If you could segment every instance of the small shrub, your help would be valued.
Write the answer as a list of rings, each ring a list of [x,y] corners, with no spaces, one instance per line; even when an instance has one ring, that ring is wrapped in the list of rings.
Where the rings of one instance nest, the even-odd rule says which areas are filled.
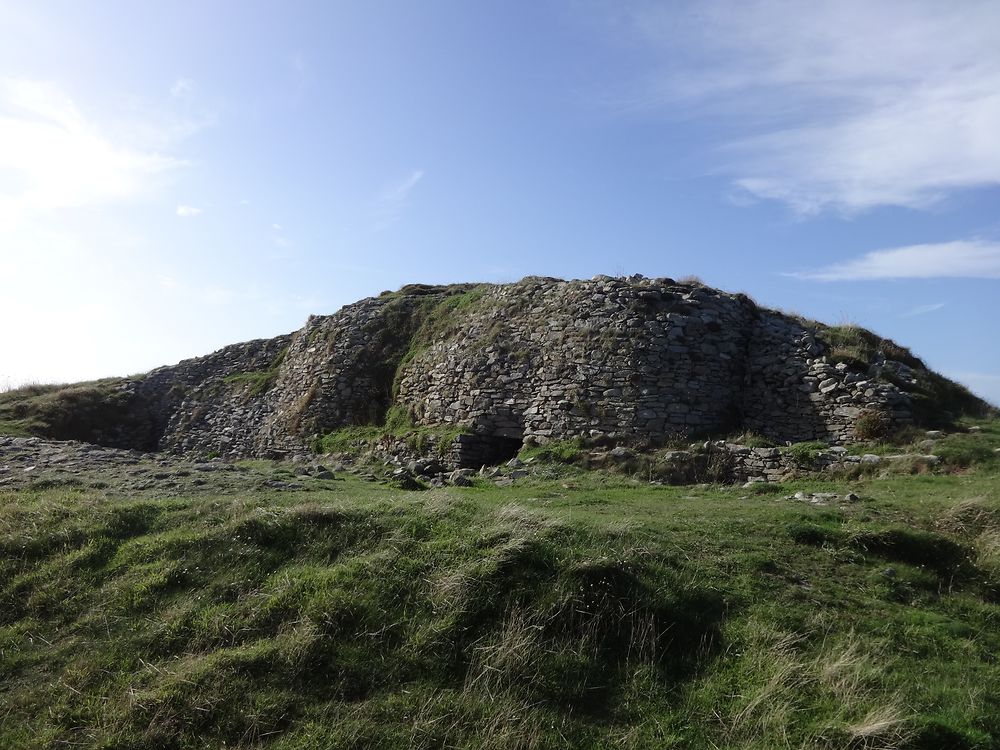
[[[874,409],[865,409],[856,419],[853,431],[856,438],[860,440],[878,440],[886,438],[890,435],[892,424],[890,417],[885,412]]]
[[[821,441],[807,441],[793,444],[784,450],[786,454],[792,456],[795,460],[801,464],[811,464],[816,458],[819,452],[829,449],[829,445]]]

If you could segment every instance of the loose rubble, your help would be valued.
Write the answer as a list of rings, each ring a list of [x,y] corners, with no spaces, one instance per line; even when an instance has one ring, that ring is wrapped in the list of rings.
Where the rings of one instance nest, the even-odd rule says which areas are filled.
[[[288,467],[258,468],[217,458],[207,461],[191,460],[176,456],[105,447],[73,441],[48,441],[37,438],[0,437],[0,490],[45,489],[58,487],[106,490],[119,494],[151,493],[162,497],[205,493],[230,494],[251,490],[294,491],[325,488],[338,479],[334,473],[320,465],[304,465],[294,472]]]
[[[786,497],[785,500],[793,500],[807,503],[811,505],[820,506],[824,506],[834,504],[838,502],[847,503],[855,503],[859,502],[861,498],[856,494],[852,492],[848,492],[843,495],[830,492],[820,492],[808,493],[800,491]]]

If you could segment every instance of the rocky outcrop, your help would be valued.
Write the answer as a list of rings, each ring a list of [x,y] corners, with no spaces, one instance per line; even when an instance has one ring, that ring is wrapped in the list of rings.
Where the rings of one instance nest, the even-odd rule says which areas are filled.
[[[507,285],[411,286],[349,305],[332,315],[311,317],[303,329],[285,336],[240,344],[123,382],[122,387],[147,416],[149,434],[144,445],[169,451],[274,457],[302,451],[313,436],[350,425],[380,424],[389,408],[406,411],[415,425],[460,427],[465,434],[455,441],[449,460],[453,465],[472,466],[506,457],[523,442],[541,443],[571,438],[633,446],[659,445],[670,439],[753,432],[780,443],[813,440],[849,443],[866,424],[888,432],[918,420],[946,383],[903,350],[864,331],[864,348],[839,358],[820,325],[757,306],[749,297],[667,279],[599,277],[585,282],[532,277]],[[964,392],[965,404],[986,406]]]

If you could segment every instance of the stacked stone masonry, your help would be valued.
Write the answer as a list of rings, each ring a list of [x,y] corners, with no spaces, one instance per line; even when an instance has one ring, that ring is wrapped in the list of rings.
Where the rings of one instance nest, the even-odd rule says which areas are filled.
[[[359,301],[329,316],[314,316],[295,334],[231,346],[205,357],[162,368],[128,383],[159,424],[161,450],[273,457],[303,450],[314,435],[350,425],[379,423],[391,405],[407,410],[417,425],[455,425],[482,439],[467,442],[470,451],[490,452],[489,439],[544,442],[579,437],[636,445],[661,443],[672,438],[751,431],[779,442],[819,439],[833,443],[850,442],[858,416],[874,409],[899,427],[913,420],[909,393],[876,377],[880,367],[899,372],[902,364],[881,360],[865,375],[831,363],[814,329],[794,317],[760,308],[745,296],[665,279],[601,277],[586,282],[530,277],[516,284],[418,288]]]
[[[579,436],[625,442],[657,442],[670,438],[748,430],[779,441],[822,440],[841,443],[852,439],[855,420],[866,410],[885,411],[897,425],[911,421],[908,396],[889,383],[877,383],[826,362],[822,346],[808,328],[791,317],[760,309],[744,296],[662,280],[601,278],[588,282],[565,282],[542,279],[493,288],[469,316],[463,334],[433,344],[410,364],[402,378],[398,396],[421,424],[458,423],[477,433],[527,438],[540,442]]]

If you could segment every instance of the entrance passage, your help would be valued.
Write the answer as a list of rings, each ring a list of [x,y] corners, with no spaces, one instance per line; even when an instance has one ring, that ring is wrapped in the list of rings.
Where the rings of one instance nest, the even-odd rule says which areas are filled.
[[[458,465],[462,468],[470,468],[477,469],[485,465],[492,466],[504,463],[515,457],[523,447],[523,440],[518,438],[490,435],[459,435],[456,439],[456,456]]]

